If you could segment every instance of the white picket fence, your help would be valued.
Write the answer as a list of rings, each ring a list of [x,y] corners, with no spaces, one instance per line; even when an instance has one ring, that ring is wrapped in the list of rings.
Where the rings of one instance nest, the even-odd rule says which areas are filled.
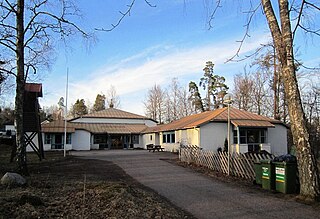
[[[226,174],[228,173],[228,152],[219,152],[207,151],[203,150],[197,146],[193,145],[189,145],[187,146],[181,146],[179,155],[180,161],[185,162],[189,164],[192,163],[201,166],[206,167],[212,170],[220,172]],[[253,180],[255,178],[254,163],[264,159],[272,159],[275,157],[272,155],[265,154],[245,153],[247,154],[231,153],[230,156],[230,175],[244,178]]]

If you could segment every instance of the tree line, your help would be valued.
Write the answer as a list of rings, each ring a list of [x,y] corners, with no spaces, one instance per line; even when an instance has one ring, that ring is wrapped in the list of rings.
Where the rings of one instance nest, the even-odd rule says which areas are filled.
[[[84,99],[80,98],[75,101],[71,106],[68,112],[67,118],[73,118],[80,117],[83,115],[103,110],[109,107],[114,108],[119,108],[121,104],[120,102],[120,98],[117,94],[116,89],[112,84],[107,91],[106,95],[102,93],[99,94],[98,93],[92,106],[88,100],[87,103]],[[41,121],[47,120],[49,121],[62,120],[64,119],[65,109],[64,107],[61,107],[57,105],[54,105],[46,107],[44,106],[40,113]]]
[[[182,86],[177,78],[173,78],[166,88],[156,84],[148,90],[144,103],[146,116],[155,120],[161,124],[168,123],[186,116],[216,109],[224,106],[223,99],[227,93],[231,93],[233,101],[232,106],[239,109],[280,120],[285,124],[290,125],[290,119],[288,113],[288,104],[286,100],[283,82],[280,72],[279,61],[275,55],[272,44],[263,47],[259,54],[255,56],[249,66],[246,66],[243,71],[233,76],[233,89],[229,91],[229,87],[226,83],[224,77],[214,73],[214,65],[212,61],[207,61],[203,70],[203,74],[198,83],[191,81],[188,86]],[[310,134],[310,142],[316,156],[319,157],[320,153],[320,96],[319,71],[304,71],[298,68],[302,64],[296,63],[298,77],[303,109],[305,113],[308,130]],[[288,144],[291,146],[294,144],[289,130]]]

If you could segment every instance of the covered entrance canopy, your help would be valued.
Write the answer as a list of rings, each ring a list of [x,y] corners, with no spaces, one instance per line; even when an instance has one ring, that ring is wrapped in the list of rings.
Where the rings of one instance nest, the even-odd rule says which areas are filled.
[[[91,132],[93,136],[93,144],[99,144],[99,149],[105,149],[103,148],[114,149],[121,149],[132,148],[134,144],[139,144],[139,133],[147,127],[143,124],[92,124],[76,123],[78,128],[80,129],[82,128]]]
[[[97,144],[99,145],[99,149],[122,149],[133,148],[133,144],[139,144],[139,134],[127,133],[129,134],[120,134],[114,133],[112,134],[108,133],[104,133],[102,134],[93,134],[93,144]]]
[[[263,146],[266,147],[267,141],[267,132],[268,128],[275,128],[275,125],[274,125],[268,121],[254,120],[231,120],[231,123],[236,127],[237,127],[233,134],[234,138],[233,140],[233,144],[243,145],[241,146],[243,147],[247,147],[247,151],[250,152],[258,152],[264,149]]]
[[[264,121],[250,120],[231,120],[231,122],[234,126],[239,127],[246,127],[263,128],[273,128],[276,126],[274,125],[268,121]]]

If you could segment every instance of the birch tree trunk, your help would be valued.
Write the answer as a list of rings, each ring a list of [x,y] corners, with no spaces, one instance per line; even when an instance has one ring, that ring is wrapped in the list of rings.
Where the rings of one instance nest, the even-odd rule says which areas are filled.
[[[23,120],[23,114],[24,92],[25,81],[24,74],[24,16],[24,0],[18,0],[17,2],[16,21],[16,31],[17,35],[16,48],[16,62],[17,66],[16,87],[15,110],[16,133],[17,153],[17,157],[18,171],[25,175],[28,175],[26,156],[26,148],[24,139]]]
[[[300,198],[315,200],[319,198],[319,180],[317,163],[309,141],[309,135],[307,130],[305,117],[302,106],[296,75],[296,71],[294,63],[293,46],[293,42],[291,26],[289,13],[288,0],[278,0],[280,16],[280,27],[277,20],[270,0],[262,0],[262,5],[271,33],[281,66],[281,72],[284,83],[285,93],[291,124],[291,129],[293,136],[294,143],[296,146],[300,184]]]

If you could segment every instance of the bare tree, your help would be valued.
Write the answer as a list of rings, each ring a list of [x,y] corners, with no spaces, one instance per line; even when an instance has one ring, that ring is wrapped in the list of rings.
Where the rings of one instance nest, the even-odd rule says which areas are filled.
[[[18,168],[21,173],[28,175],[26,157],[26,149],[24,139],[23,120],[23,110],[24,88],[25,83],[30,73],[37,73],[37,69],[41,67],[47,67],[50,63],[50,56],[47,55],[52,47],[53,40],[56,38],[65,40],[67,36],[78,33],[85,37],[89,37],[89,35],[72,22],[72,19],[79,16],[78,10],[72,2],[67,0],[56,1],[46,0],[29,1],[19,0],[2,0],[0,4],[0,47],[2,60],[5,64],[0,66],[0,71],[15,76],[16,80],[15,117],[16,122],[17,158]]]
[[[193,109],[192,102],[190,101],[188,89],[182,87],[179,93],[179,113],[178,111],[179,118],[182,118],[193,114]]]
[[[320,198],[320,191],[318,169],[316,159],[313,152],[313,149],[310,144],[310,137],[307,129],[305,115],[303,111],[296,75],[296,70],[294,55],[294,36],[297,31],[301,30],[308,34],[320,36],[320,28],[316,25],[310,25],[308,18],[313,16],[312,12],[320,10],[320,6],[316,3],[306,0],[296,1],[292,1],[289,7],[289,0],[279,0],[275,2],[271,2],[271,0],[264,0],[258,1],[250,0],[250,8],[247,12],[247,22],[244,36],[240,43],[238,50],[232,59],[238,56],[245,39],[249,37],[249,32],[251,21],[257,12],[261,7],[268,24],[277,56],[280,64],[280,73],[283,80],[286,101],[288,106],[288,112],[290,117],[291,129],[293,137],[297,150],[297,155],[300,185],[300,198],[314,200]],[[222,6],[222,1],[218,0],[209,17],[209,26],[211,26],[216,10]]]
[[[238,74],[234,76],[234,82],[233,97],[235,104],[236,105],[237,105],[239,109],[242,109],[247,111],[251,111],[253,103],[252,99],[253,93],[253,86],[254,82],[250,74],[246,72],[246,69],[244,69],[244,74]]]
[[[318,82],[320,81],[320,75],[318,70],[314,74],[310,73],[306,74],[307,78],[301,78],[299,83],[301,88],[302,103],[304,108],[304,112],[306,113],[307,126],[309,131],[310,137],[310,143],[317,158],[320,154],[320,86]]]
[[[107,106],[109,106],[111,108],[120,108],[121,103],[120,102],[120,98],[117,94],[116,89],[113,85],[111,85],[107,92],[106,99]]]
[[[155,84],[150,90],[148,90],[147,96],[145,102],[144,100],[145,110],[146,110],[145,113],[148,117],[153,119],[157,121],[161,124],[163,123],[165,119],[164,120],[165,112],[164,114],[165,108],[165,102],[166,94],[164,90],[158,85]]]
[[[172,117],[171,121],[176,120],[180,118],[179,113],[179,99],[181,95],[180,94],[181,90],[182,90],[177,78],[173,78],[169,87],[168,97],[170,100],[171,110],[170,115],[171,113]]]
[[[252,111],[257,113],[259,115],[263,115],[270,116],[270,113],[267,111],[271,112],[270,111],[270,106],[272,106],[269,101],[271,96],[269,94],[268,87],[269,75],[263,72],[258,71],[252,74],[254,83],[253,84],[252,92],[253,106]]]

